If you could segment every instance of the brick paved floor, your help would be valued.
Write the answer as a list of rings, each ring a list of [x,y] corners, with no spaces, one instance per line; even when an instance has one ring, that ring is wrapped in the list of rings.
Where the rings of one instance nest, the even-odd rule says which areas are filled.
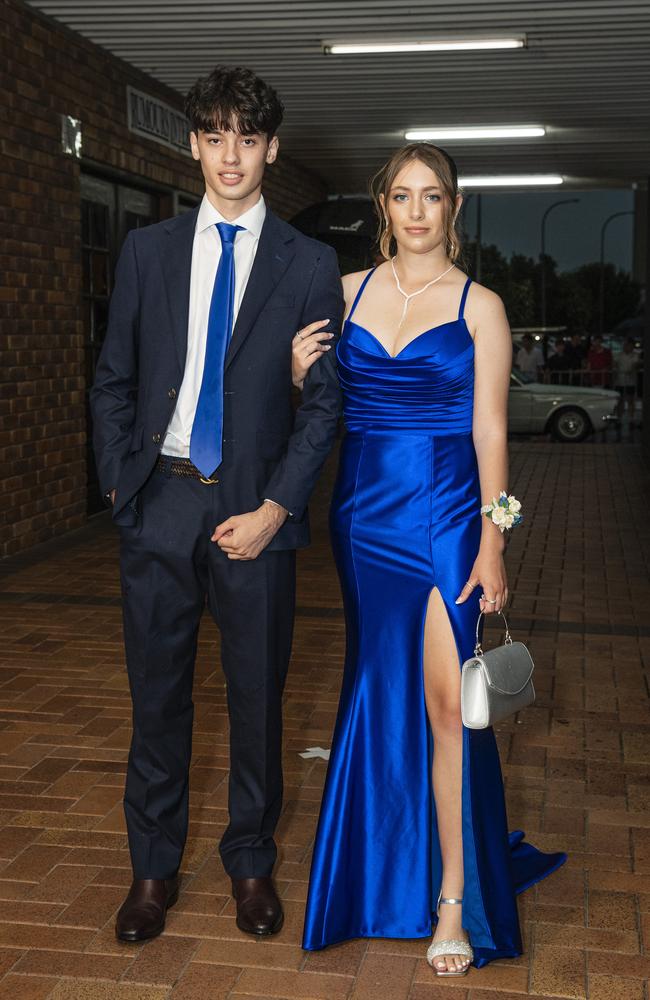
[[[0,996],[20,1000],[207,1000],[281,998],[288,1000],[436,1000],[447,994],[458,1000],[512,1000],[519,996],[590,998],[594,1000],[648,1000],[645,981],[650,971],[650,758],[646,668],[650,660],[648,475],[636,444],[567,446],[521,442],[513,444],[511,487],[525,500],[527,521],[514,533],[506,555],[512,596],[510,624],[517,637],[529,642],[537,663],[538,702],[519,719],[498,729],[512,828],[521,826],[542,849],[567,849],[571,860],[561,871],[519,898],[526,950],[520,960],[497,962],[462,979],[436,982],[424,959],[424,941],[356,941],[319,953],[303,954],[300,939],[310,852],[325,764],[297,756],[307,746],[328,744],[335,713],[344,642],[339,596],[324,530],[330,467],[314,503],[315,545],[301,555],[296,644],[286,698],[286,801],[279,831],[278,883],[288,913],[284,931],[271,941],[255,941],[239,933],[215,846],[226,819],[227,722],[216,629],[207,618],[202,629],[196,683],[196,711],[190,829],[181,899],[169,917],[166,935],[144,946],[119,945],[113,938],[113,917],[131,877],[120,802],[129,735],[129,701],[122,657],[116,539],[105,518],[74,536],[7,563],[0,599],[3,638],[0,661]],[[500,640],[493,625],[485,632],[489,645]]]

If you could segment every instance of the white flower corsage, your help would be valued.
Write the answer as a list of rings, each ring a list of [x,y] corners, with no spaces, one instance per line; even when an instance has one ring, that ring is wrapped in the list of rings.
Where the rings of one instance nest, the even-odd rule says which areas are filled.
[[[480,512],[490,518],[502,533],[506,530],[518,525],[523,519],[523,515],[520,514],[521,504],[513,495],[507,495],[505,491],[501,491],[498,500],[493,496],[492,502],[481,507]]]

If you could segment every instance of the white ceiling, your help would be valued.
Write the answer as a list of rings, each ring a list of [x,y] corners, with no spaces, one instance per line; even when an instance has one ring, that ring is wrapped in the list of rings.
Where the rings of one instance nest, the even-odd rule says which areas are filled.
[[[557,172],[571,184],[596,186],[644,183],[650,173],[650,0],[556,0],[547,3],[528,0],[333,0],[223,0],[111,0],[33,0],[31,4],[182,93],[217,63],[249,65],[278,89],[286,105],[286,118],[280,134],[284,148],[299,161],[325,176],[333,192],[365,190],[367,178],[403,140],[404,129],[417,127],[495,124],[543,124],[549,129],[545,139],[445,144],[464,174]],[[526,33],[528,48],[512,51],[339,56],[323,55],[322,41],[421,38],[472,33],[483,35]]]

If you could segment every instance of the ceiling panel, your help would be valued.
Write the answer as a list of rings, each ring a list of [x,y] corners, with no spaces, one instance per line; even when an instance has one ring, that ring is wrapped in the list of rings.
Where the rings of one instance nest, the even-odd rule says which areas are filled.
[[[438,3],[421,0],[360,0],[326,3],[319,0],[240,0],[233,2],[150,0],[40,0],[31,4],[183,94],[196,78],[219,64],[248,64],[278,89],[287,107],[281,134],[282,145],[295,159],[325,176],[333,192],[365,190],[368,176],[402,143],[406,128],[493,124],[544,124],[549,131],[544,139],[445,143],[464,174],[546,172],[562,173],[568,184],[613,186],[644,182],[650,172],[650,0],[525,2],[514,0],[456,0]],[[452,36],[460,34],[526,34],[526,49],[506,51],[337,56],[323,55],[322,42]]]

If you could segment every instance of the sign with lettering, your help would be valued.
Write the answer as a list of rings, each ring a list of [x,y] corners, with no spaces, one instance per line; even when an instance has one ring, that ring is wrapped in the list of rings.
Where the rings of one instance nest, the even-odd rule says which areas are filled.
[[[137,134],[154,140],[183,153],[190,155],[189,138],[190,125],[182,113],[156,98],[139,91],[127,85],[128,126],[130,130]]]

